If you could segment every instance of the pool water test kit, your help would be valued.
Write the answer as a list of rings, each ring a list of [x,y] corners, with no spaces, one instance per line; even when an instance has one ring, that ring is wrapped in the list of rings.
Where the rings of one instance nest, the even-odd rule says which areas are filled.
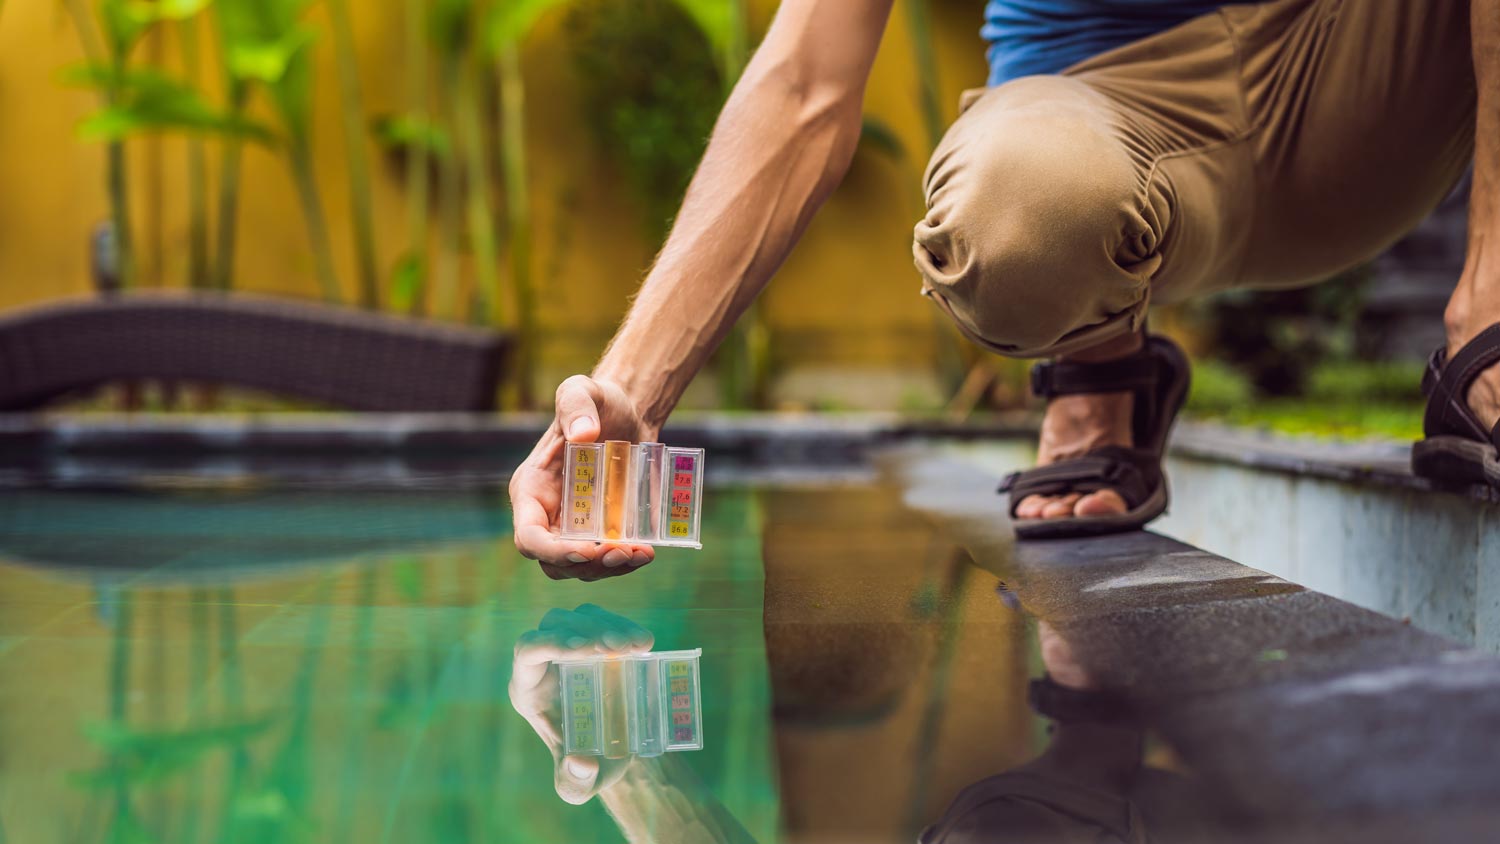
[[[560,534],[567,539],[615,541],[699,549],[704,449],[671,447],[658,443],[633,443],[612,440],[601,443],[569,443],[566,448],[564,481],[566,494]]]
[[[603,756],[614,760],[628,756],[653,757],[663,753],[703,749],[699,667],[701,648],[612,657],[602,655],[576,660],[558,660],[565,754]]]

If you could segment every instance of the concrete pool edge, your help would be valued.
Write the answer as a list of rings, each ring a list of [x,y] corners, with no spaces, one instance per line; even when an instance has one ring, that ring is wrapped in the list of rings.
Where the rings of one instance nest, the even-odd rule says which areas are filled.
[[[541,413],[448,413],[414,414],[286,413],[230,415],[94,413],[0,414],[0,455],[31,451],[58,453],[104,453],[117,450],[194,452],[259,451],[354,453],[447,450],[462,451],[529,447],[551,418]],[[754,451],[772,443],[794,446],[843,445],[868,446],[919,439],[966,441],[1031,439],[1038,428],[1035,414],[1020,412],[992,415],[961,422],[891,413],[756,413],[681,413],[672,418],[663,437],[731,450]],[[1288,436],[1208,422],[1186,421],[1178,425],[1171,446],[1173,455],[1269,472],[1466,496],[1479,501],[1500,503],[1500,492],[1480,485],[1462,491],[1440,490],[1409,472],[1407,443],[1384,440],[1352,441]]]
[[[1122,692],[1196,772],[1228,792],[1256,815],[1314,823],[1339,835],[1305,840],[1416,840],[1478,840],[1500,820],[1500,760],[1480,738],[1500,730],[1500,661],[1433,634],[1158,534],[1140,533],[1095,539],[1016,543],[1001,499],[991,494],[996,474],[958,456],[914,449],[891,457],[892,471],[905,487],[905,503],[938,526],[998,578],[1002,599],[1056,626],[1098,684]],[[1276,840],[1304,840],[1294,832]]]

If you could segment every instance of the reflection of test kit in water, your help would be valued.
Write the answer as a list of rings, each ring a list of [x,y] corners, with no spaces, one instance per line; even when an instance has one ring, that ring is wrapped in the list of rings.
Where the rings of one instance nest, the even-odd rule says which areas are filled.
[[[560,534],[565,538],[699,548],[704,451],[700,449],[667,447],[659,443],[606,442],[601,444],[575,443],[567,444],[564,481],[567,492]]]
[[[614,657],[597,656],[583,660],[557,660],[563,717],[565,755],[602,755],[614,759],[632,755],[650,758],[668,752],[702,749],[699,649]]]

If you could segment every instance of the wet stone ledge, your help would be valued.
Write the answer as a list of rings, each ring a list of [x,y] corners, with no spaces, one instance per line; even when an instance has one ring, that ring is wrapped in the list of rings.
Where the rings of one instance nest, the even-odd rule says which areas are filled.
[[[922,513],[996,576],[1001,600],[1049,625],[1091,682],[1117,696],[1144,725],[1162,737],[1194,777],[1234,808],[1247,841],[1490,841],[1500,822],[1500,754],[1494,753],[1494,737],[1500,734],[1500,659],[1465,648],[1459,643],[1158,534],[1142,533],[1078,540],[1015,542],[1002,498],[991,494],[997,475],[958,455],[935,456],[908,451],[891,458],[909,506]]]

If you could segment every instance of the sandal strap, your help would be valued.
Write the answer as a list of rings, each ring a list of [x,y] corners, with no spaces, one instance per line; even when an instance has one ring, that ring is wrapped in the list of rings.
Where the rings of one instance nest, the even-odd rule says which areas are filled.
[[[1065,724],[1075,723],[1130,724],[1138,720],[1135,710],[1123,696],[1110,690],[1096,689],[1077,689],[1059,684],[1047,673],[1040,678],[1030,680],[1027,689],[1027,703],[1034,712],[1055,722]]]
[[[1032,367],[1030,383],[1032,394],[1044,398],[1064,395],[1120,392],[1154,391],[1158,380],[1158,366],[1148,347],[1143,346],[1142,350],[1123,358],[1108,361],[1088,363],[1062,360],[1039,362]]]
[[[1424,418],[1424,430],[1427,436],[1458,435],[1500,446],[1500,424],[1489,430],[1474,416],[1467,403],[1467,395],[1472,384],[1482,371],[1500,361],[1500,322],[1479,333],[1451,359],[1447,359],[1446,349],[1439,347],[1430,357],[1422,381],[1422,389],[1428,400]]]
[[[1010,494],[1012,517],[1021,500],[1033,495],[1060,495],[1075,492],[1092,492],[1104,489],[1112,489],[1119,493],[1129,508],[1138,507],[1148,499],[1162,480],[1158,456],[1147,451],[1120,446],[1104,446],[1072,459],[1013,473],[1006,477],[997,491]]]

